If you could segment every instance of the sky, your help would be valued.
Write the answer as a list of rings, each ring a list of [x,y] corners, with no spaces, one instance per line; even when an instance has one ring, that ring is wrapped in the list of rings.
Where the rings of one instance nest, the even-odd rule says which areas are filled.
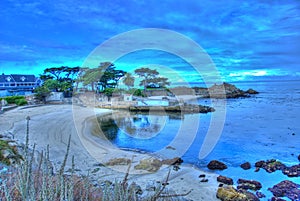
[[[199,45],[210,58],[222,80],[229,82],[240,81],[275,80],[281,79],[288,80],[299,80],[300,76],[300,0],[247,0],[243,1],[235,0],[214,1],[204,0],[130,0],[126,1],[122,0],[107,1],[101,0],[36,0],[1,0],[0,19],[0,73],[8,74],[12,73],[41,74],[45,68],[64,66],[84,66],[91,53],[106,41],[119,35],[137,29],[153,28],[170,30],[180,34]],[[203,75],[186,59],[168,52],[168,47],[166,51],[146,49],[129,53],[114,61],[117,68],[121,68],[129,72],[136,68],[148,66],[152,68],[157,68],[165,76],[179,74],[176,78],[169,78],[174,82],[186,81],[191,82],[203,82]],[[163,37],[166,45],[174,46],[179,48],[184,47],[182,43]],[[150,43],[160,37],[159,35],[148,35],[146,39]],[[131,38],[133,42],[140,39],[138,34]],[[118,43],[114,43],[114,48],[118,49]],[[199,57],[195,54],[189,57]],[[104,62],[100,60],[96,63]]]

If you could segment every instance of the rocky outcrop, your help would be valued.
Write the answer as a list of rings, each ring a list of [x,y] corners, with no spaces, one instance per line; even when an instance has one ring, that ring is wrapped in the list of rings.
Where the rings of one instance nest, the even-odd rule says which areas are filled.
[[[216,160],[212,160],[212,162],[211,160],[207,166],[210,170],[222,170],[227,169],[227,165],[221,162]]]
[[[233,179],[230,178],[225,176],[220,175],[217,177],[217,181],[221,183],[229,185],[233,185]]]
[[[238,179],[237,184],[238,182],[238,187],[236,188],[241,189],[247,190],[249,189],[255,191],[260,190],[262,187],[261,183],[257,181],[253,180]]]
[[[248,162],[246,162],[242,164],[241,163],[240,167],[245,170],[247,170],[251,168],[251,164]]]
[[[228,186],[224,187],[219,187],[217,191],[217,198],[223,201],[259,201],[259,200],[254,194],[242,189],[240,190],[238,190],[231,186]]]
[[[153,158],[149,158],[147,159],[141,160],[139,164],[133,167],[136,169],[139,170],[145,170],[151,172],[155,172],[162,166],[162,162],[160,160]]]
[[[192,88],[195,90],[196,95],[198,95],[204,98],[232,98],[249,97],[253,94],[257,94],[260,92],[258,92],[253,89],[249,89],[246,91],[244,91],[238,88],[234,85],[224,82],[223,84],[219,84],[219,85],[216,84],[208,88],[204,88],[196,87]]]
[[[275,185],[271,188],[267,189],[272,192],[275,197],[274,200],[277,200],[278,197],[287,197],[292,200],[299,200],[300,196],[300,191],[299,187],[300,185],[295,183],[291,181],[285,180]]]

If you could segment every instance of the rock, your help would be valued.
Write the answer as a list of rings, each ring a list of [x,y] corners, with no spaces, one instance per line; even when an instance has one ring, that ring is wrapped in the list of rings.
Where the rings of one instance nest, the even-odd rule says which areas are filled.
[[[217,191],[217,198],[223,201],[259,201],[259,199],[253,194],[247,191],[243,190],[237,190],[231,186],[226,186],[228,187],[219,187]]]
[[[131,183],[128,190],[132,192],[136,192],[134,193],[137,194],[142,195],[143,193],[141,186],[137,185],[134,181],[133,183]]]
[[[260,161],[259,161],[255,163],[255,167],[260,168],[262,168],[265,163],[266,162],[262,160]]]
[[[245,92],[245,93],[252,94],[256,94],[260,93],[255,90],[251,88],[246,91]]]
[[[208,182],[208,179],[204,179],[204,178],[199,181],[201,182]]]
[[[229,185],[233,185],[233,179],[231,179],[231,178],[219,175],[217,178],[217,181],[222,183],[225,184]]]
[[[221,162],[216,160],[212,160],[212,162],[211,160],[207,166],[210,170],[222,170],[227,169],[227,165]]]
[[[248,162],[246,162],[242,164],[241,163],[240,167],[245,170],[247,170],[251,168],[251,164]]]
[[[287,175],[289,177],[299,177],[300,175],[300,164],[296,165],[290,167],[286,167],[282,170],[283,174]]]
[[[262,198],[267,197],[261,192],[258,191],[257,190],[256,195],[258,198]]]
[[[176,157],[172,159],[165,159],[161,161],[163,163],[161,164],[172,165],[180,165],[184,162],[183,161],[180,157]]]
[[[256,191],[261,189],[262,187],[261,183],[257,181],[253,180],[238,179],[237,184],[238,182],[238,187],[236,188],[241,189],[248,190],[248,189]]]
[[[162,166],[162,162],[160,160],[153,158],[149,158],[147,159],[141,160],[139,164],[133,167],[136,169],[139,170],[145,170],[151,172],[155,172]]]
[[[276,197],[272,197],[270,201],[286,201],[286,200]]]
[[[275,197],[287,197],[292,200],[299,200],[300,196],[300,191],[299,187],[300,185],[293,182],[291,181],[285,180],[275,185],[271,188],[268,188],[268,190],[272,192]]]
[[[166,149],[175,150],[177,149],[171,146],[167,146]]]
[[[274,172],[278,170],[282,170],[286,168],[286,166],[279,161],[278,161],[274,159],[269,159],[271,160],[263,161],[259,161],[255,163],[255,167],[259,168],[263,168],[264,169],[269,173],[270,173]]]
[[[129,165],[130,162],[131,164],[131,160],[126,158],[113,158],[115,159],[111,159],[106,163],[104,164],[108,166],[124,165]]]

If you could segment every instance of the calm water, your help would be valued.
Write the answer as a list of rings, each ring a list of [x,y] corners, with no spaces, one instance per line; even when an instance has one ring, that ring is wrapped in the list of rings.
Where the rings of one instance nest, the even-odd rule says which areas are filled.
[[[163,157],[182,155],[184,162],[193,164],[200,168],[205,169],[208,162],[213,159],[217,159],[224,162],[229,166],[228,170],[223,171],[222,173],[235,179],[244,178],[264,180],[266,188],[272,186],[286,177],[280,173],[266,174],[263,170],[255,174],[253,170],[245,171],[238,166],[242,163],[248,161],[252,164],[259,160],[273,159],[277,159],[288,165],[299,163],[297,157],[300,153],[300,81],[285,81],[283,82],[267,82],[235,83],[236,86],[244,90],[253,88],[261,93],[250,98],[230,99],[227,102],[226,113],[226,118],[223,131],[216,145],[210,154],[203,159],[199,159],[198,154],[209,126],[211,118],[211,114],[197,114],[180,116],[176,115],[169,116],[165,114],[133,114],[124,118],[114,119],[106,123],[102,131],[110,132],[110,139],[117,146],[124,148],[137,149],[152,152]],[[202,104],[210,105],[210,99],[198,100]],[[166,149],[166,147],[171,145],[175,145],[176,150]],[[300,183],[299,178],[292,178],[293,181]],[[196,126],[198,127],[195,132],[192,128]]]

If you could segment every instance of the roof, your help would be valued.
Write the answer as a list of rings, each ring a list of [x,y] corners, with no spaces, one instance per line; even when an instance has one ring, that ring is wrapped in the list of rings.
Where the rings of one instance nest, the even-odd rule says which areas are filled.
[[[8,75],[2,74],[0,76],[0,82],[34,82],[36,81],[36,77],[33,75],[17,74],[12,74]]]

